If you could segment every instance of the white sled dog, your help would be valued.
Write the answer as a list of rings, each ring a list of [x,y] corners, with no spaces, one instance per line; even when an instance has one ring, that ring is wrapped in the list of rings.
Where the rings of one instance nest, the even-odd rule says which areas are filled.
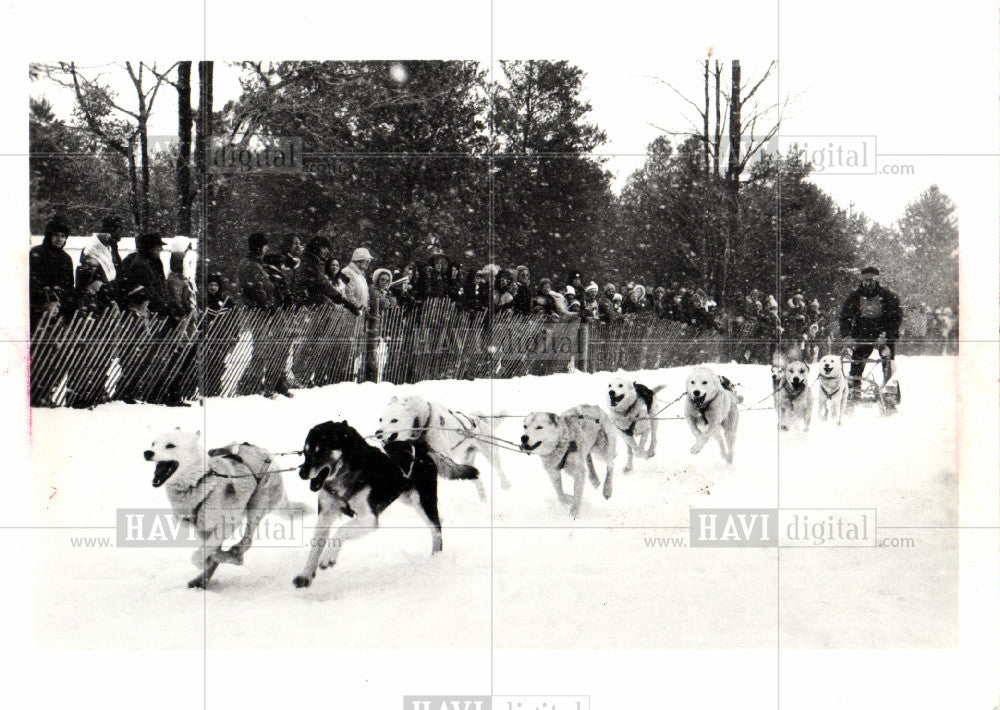
[[[796,359],[791,361],[785,366],[780,383],[774,393],[774,401],[777,414],[779,429],[783,431],[789,431],[796,422],[800,425],[804,433],[808,431],[811,421],[813,405],[813,394],[808,382],[809,372],[809,365],[800,359]]]
[[[503,489],[509,489],[510,483],[502,469],[498,449],[494,444],[494,422],[490,416],[478,414],[466,414],[452,410],[437,402],[430,401],[418,395],[399,398],[393,396],[382,412],[375,436],[383,443],[398,441],[418,441],[425,440],[433,451],[448,457],[456,463],[473,466],[477,454],[481,454],[488,459]],[[481,500],[487,499],[483,481],[476,477],[475,482]]]
[[[612,493],[613,467],[616,454],[616,430],[608,414],[595,405],[578,405],[558,415],[550,412],[535,412],[528,415],[523,422],[524,433],[521,437],[520,448],[527,453],[539,455],[555,489],[559,502],[570,504],[570,513],[574,518],[578,515],[581,504],[585,478],[589,478],[594,487],[600,486],[600,480],[595,470],[592,455],[597,453],[606,463],[606,474],[603,487],[604,498],[609,499]],[[565,495],[561,477],[564,472],[570,475],[574,482],[573,496]]]
[[[249,444],[233,444],[224,448],[204,451],[200,439],[200,432],[186,432],[178,428],[161,434],[144,453],[144,459],[155,463],[152,485],[156,487],[164,486],[174,513],[195,529],[203,543],[192,555],[192,562],[203,571],[188,583],[189,587],[205,587],[220,563],[242,565],[245,552],[250,548],[261,520],[272,511],[289,517],[305,515],[310,509],[305,504],[288,502],[281,474],[270,471],[271,455],[265,449]],[[224,552],[221,548],[223,543],[245,525],[245,531],[240,541]]]
[[[721,454],[728,463],[732,464],[739,417],[738,404],[744,400],[741,395],[737,394],[733,385],[728,379],[715,373],[707,367],[699,366],[690,371],[685,384],[686,392],[685,417],[695,437],[695,442],[691,449],[692,454],[698,454],[713,436],[718,442]]]
[[[846,407],[849,389],[847,379],[843,370],[843,358],[839,355],[830,354],[822,357],[819,363],[818,381],[819,385],[817,395],[819,420],[825,422],[830,417],[838,426],[842,424],[843,415]]]

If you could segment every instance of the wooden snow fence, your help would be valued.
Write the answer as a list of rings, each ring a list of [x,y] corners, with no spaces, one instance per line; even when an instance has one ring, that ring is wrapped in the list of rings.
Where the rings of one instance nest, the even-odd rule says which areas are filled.
[[[33,406],[88,406],[107,401],[170,403],[207,397],[271,394],[282,387],[307,388],[348,381],[369,380],[401,384],[436,379],[507,378],[581,370],[587,372],[649,369],[740,358],[751,333],[694,332],[677,322],[651,318],[614,324],[549,321],[545,317],[463,310],[447,299],[432,299],[409,310],[391,309],[362,319],[337,306],[260,309],[241,308],[194,314],[180,321],[159,317],[144,318],[112,308],[99,312],[78,311],[66,318],[44,315],[32,335],[30,347],[31,402]]]

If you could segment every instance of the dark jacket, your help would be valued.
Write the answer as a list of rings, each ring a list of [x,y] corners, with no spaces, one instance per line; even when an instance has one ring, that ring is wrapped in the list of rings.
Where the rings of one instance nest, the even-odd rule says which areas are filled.
[[[271,281],[268,271],[260,258],[247,257],[240,262],[237,274],[237,286],[245,304],[252,307],[265,308],[277,305],[277,298],[274,286]]]
[[[862,288],[855,290],[846,300],[840,313],[840,333],[842,337],[851,337],[857,339],[876,339],[883,331],[887,340],[894,341],[898,338],[903,315],[898,297],[890,291],[879,285],[870,291],[866,291]]]
[[[326,303],[333,303],[341,305],[355,313],[359,313],[359,309],[345,299],[343,295],[336,289],[326,274],[325,264],[318,254],[307,250],[303,255],[298,268],[295,273],[295,286],[298,302],[309,305],[320,305]]]
[[[149,310],[151,314],[165,316],[170,314],[168,290],[159,253],[144,250],[132,253],[125,258],[122,263],[122,272],[118,279],[120,296],[127,301],[134,296],[138,288],[149,300]]]
[[[65,251],[52,245],[50,237],[46,237],[42,244],[31,249],[29,253],[29,301],[33,316],[40,315],[50,301],[58,301],[63,308],[71,306],[74,287],[74,272],[72,259]]]

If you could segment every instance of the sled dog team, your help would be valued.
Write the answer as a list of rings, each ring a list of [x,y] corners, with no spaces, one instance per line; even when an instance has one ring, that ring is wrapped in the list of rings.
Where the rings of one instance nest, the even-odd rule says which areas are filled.
[[[293,580],[295,587],[309,587],[317,571],[335,565],[342,543],[376,530],[381,512],[397,501],[410,505],[432,530],[432,555],[443,547],[437,496],[437,478],[473,481],[482,500],[486,490],[474,464],[477,454],[487,458],[503,489],[511,486],[500,464],[499,450],[516,444],[521,452],[538,456],[560,503],[567,505],[573,518],[579,514],[586,480],[601,490],[605,499],[611,498],[618,437],[626,444],[625,474],[632,469],[634,457],[651,458],[656,454],[658,415],[653,402],[665,385],[652,388],[619,376],[609,382],[608,409],[581,403],[561,413],[534,412],[525,416],[519,444],[496,438],[494,416],[464,414],[418,396],[393,397],[384,409],[374,436],[382,446],[374,446],[345,421],[327,421],[312,427],[305,438],[299,475],[318,496],[318,517],[305,567]],[[221,562],[241,566],[261,520],[271,512],[297,517],[309,511],[305,504],[288,502],[280,472],[272,470],[272,454],[247,442],[204,451],[198,434],[175,429],[160,434],[143,456],[155,465],[152,486],[164,487],[174,512],[197,531],[203,543],[191,559],[200,572],[187,586],[204,588]],[[742,397],[727,378],[699,365],[686,376],[683,417],[695,438],[690,452],[697,454],[714,438],[725,461],[732,463]],[[799,421],[807,431],[814,397],[808,384],[808,364],[797,361],[776,363],[772,369],[774,404],[781,430]],[[825,356],[819,363],[820,418],[841,422],[848,386],[839,356]],[[245,528],[243,538],[227,550],[222,549],[228,533]],[[603,483],[595,468],[595,455],[606,465]],[[346,518],[332,543],[329,532],[335,521]],[[563,489],[564,473],[573,484],[570,494]]]

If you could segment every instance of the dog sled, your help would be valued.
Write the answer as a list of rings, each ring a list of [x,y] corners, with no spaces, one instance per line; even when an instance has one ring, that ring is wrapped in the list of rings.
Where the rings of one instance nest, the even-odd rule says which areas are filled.
[[[851,389],[851,394],[848,400],[848,411],[853,412],[856,405],[877,406],[880,415],[885,416],[895,413],[901,401],[901,392],[898,376],[898,367],[894,360],[889,359],[891,375],[886,380],[882,365],[884,359],[888,359],[887,355],[883,355],[882,350],[885,346],[873,350],[871,355],[865,360],[865,366],[859,384]],[[850,364],[851,360],[845,360],[845,364]]]

